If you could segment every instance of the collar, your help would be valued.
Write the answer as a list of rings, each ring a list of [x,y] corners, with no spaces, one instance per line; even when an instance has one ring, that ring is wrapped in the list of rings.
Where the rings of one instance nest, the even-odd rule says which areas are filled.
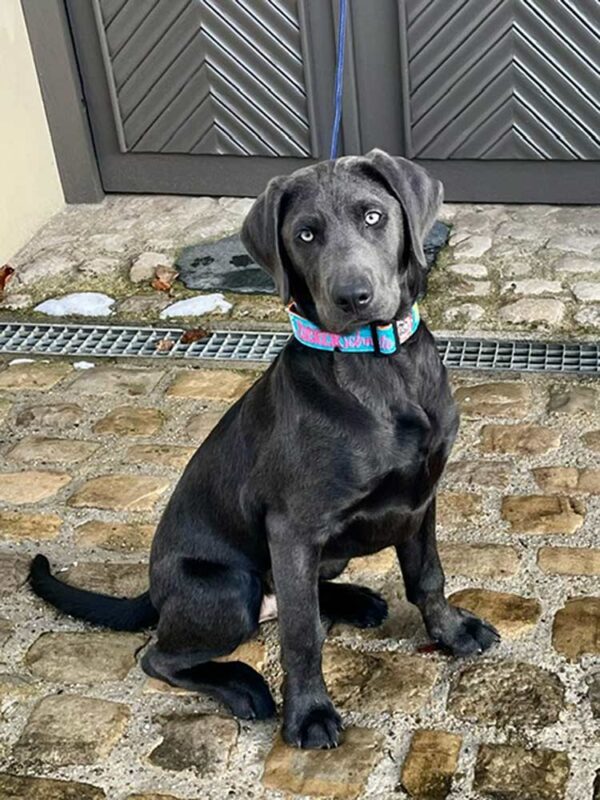
[[[294,337],[303,344],[309,347],[321,350],[354,353],[373,353],[379,356],[386,356],[393,355],[399,351],[400,345],[409,339],[416,331],[420,322],[419,306],[415,303],[408,314],[402,318],[386,324],[371,323],[361,327],[349,334],[341,335],[325,331],[310,321],[298,314],[292,301],[287,309]]]

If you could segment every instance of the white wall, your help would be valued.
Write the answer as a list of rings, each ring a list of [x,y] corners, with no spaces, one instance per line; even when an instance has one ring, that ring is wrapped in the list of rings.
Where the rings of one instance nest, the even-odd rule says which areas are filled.
[[[63,206],[64,199],[56,164],[29,41],[19,0],[0,0],[0,51],[1,57],[0,80],[0,266],[10,259],[53,214]]]

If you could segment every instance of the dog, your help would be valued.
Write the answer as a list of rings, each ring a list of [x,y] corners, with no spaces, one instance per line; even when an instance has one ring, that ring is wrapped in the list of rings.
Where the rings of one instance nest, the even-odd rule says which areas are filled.
[[[500,639],[495,628],[467,611],[450,605],[444,595],[444,577],[435,542],[436,490],[458,429],[458,413],[431,333],[418,318],[415,303],[424,290],[426,268],[422,241],[436,218],[444,196],[442,185],[417,164],[375,149],[367,154],[318,163],[272,180],[247,214],[241,237],[251,256],[273,277],[283,302],[289,304],[295,334],[262,377],[229,409],[189,462],[158,524],[151,551],[149,592],[135,599],[110,598],[67,586],[52,576],[47,559],[39,554],[32,562],[30,580],[34,592],[62,611],[89,622],[121,630],[137,630],[157,624],[157,638],[141,660],[145,672],[170,684],[214,696],[242,719],[265,719],[276,713],[273,698],[263,677],[243,662],[215,662],[255,635],[264,598],[276,592],[283,671],[283,739],[300,748],[332,748],[340,742],[342,722],[327,692],[322,673],[323,618],[362,627],[379,625],[387,615],[386,601],[368,588],[333,581],[352,559],[395,546],[408,600],[419,608],[430,638],[456,657],[480,654]]]

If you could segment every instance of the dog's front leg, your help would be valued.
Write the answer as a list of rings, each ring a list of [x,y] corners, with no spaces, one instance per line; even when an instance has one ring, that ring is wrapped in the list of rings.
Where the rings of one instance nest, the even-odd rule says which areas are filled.
[[[320,619],[318,586],[320,547],[294,530],[288,519],[272,516],[268,521],[269,542],[278,610],[284,683],[283,738],[288,744],[303,748],[330,748],[338,746],[341,721],[328,695],[322,673],[322,649],[325,633]]]
[[[404,580],[407,599],[418,607],[422,614],[427,631],[433,640],[457,656],[468,656],[480,653],[499,641],[499,635],[493,626],[465,610],[450,605],[445,597],[444,590],[445,579],[436,544],[436,517],[434,496],[427,509],[419,529],[399,544],[396,548]]]

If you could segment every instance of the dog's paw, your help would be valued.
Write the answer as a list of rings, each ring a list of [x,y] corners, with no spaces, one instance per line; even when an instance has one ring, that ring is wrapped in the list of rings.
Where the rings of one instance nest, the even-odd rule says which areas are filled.
[[[435,633],[433,638],[441,647],[447,650],[453,655],[459,657],[465,657],[479,655],[500,641],[500,635],[495,628],[484,620],[463,609],[449,606],[450,616],[444,622],[443,629]]]
[[[327,703],[313,708],[305,714],[294,716],[283,724],[283,739],[287,744],[304,749],[330,749],[335,748],[339,745],[342,726],[341,718],[331,703]]]
[[[323,615],[333,622],[347,624],[362,628],[369,628],[381,625],[388,615],[388,607],[386,602],[380,595],[366,587],[357,585],[341,584],[329,584],[320,597],[321,611]]]

